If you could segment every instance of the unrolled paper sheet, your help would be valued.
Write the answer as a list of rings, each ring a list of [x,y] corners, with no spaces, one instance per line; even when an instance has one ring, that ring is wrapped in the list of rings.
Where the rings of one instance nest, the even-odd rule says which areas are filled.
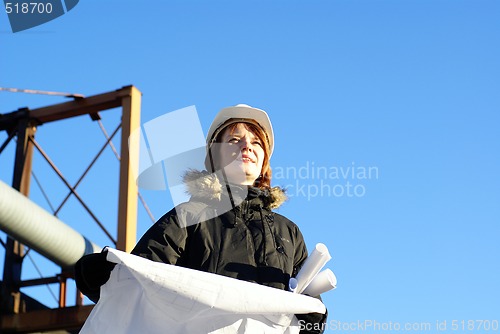
[[[123,334],[135,334],[140,333],[163,334],[167,328],[169,334],[197,334],[244,333],[295,334],[299,333],[299,324],[294,314],[311,313],[326,313],[325,307],[318,299],[252,283],[218,275],[151,261],[146,259],[108,248],[108,261],[117,263],[108,281],[101,289],[101,298],[94,308],[79,334],[100,334],[104,333]]]

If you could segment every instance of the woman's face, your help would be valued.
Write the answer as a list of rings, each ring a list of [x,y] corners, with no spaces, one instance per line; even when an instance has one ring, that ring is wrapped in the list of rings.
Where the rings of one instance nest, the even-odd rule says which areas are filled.
[[[220,144],[219,155],[219,166],[223,167],[229,182],[244,185],[253,185],[255,181],[259,176],[262,169],[264,158],[264,153],[263,144],[259,138],[252,132],[247,129],[244,123],[238,123],[232,132],[227,128],[223,131]]]

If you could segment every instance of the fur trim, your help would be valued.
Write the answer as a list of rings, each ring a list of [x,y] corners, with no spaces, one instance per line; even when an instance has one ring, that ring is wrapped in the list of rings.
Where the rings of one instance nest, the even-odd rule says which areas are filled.
[[[223,187],[217,176],[206,171],[194,170],[192,169],[185,172],[183,176],[183,180],[186,186],[188,194],[194,197],[203,198],[209,200],[220,199],[223,191]],[[265,201],[265,206],[267,206],[271,209],[275,209],[279,207],[288,199],[284,190],[280,187],[273,187],[269,189],[268,195]]]
[[[272,209],[275,209],[282,205],[283,203],[287,201],[288,197],[287,197],[283,188],[279,187],[272,187],[270,190],[270,198],[271,196],[270,206],[268,206]]]
[[[216,199],[220,199],[222,191],[222,186],[215,174],[211,174],[206,171],[189,170],[183,175],[183,180],[187,188],[187,192],[192,196],[204,198],[211,200]]]

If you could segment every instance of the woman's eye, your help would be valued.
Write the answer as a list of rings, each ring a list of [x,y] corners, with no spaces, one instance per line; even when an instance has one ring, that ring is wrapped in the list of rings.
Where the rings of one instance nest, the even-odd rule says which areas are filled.
[[[230,138],[228,142],[231,143],[237,143],[238,142],[238,138],[232,137],[234,138]]]
[[[259,141],[255,141],[254,140],[253,145],[257,145],[262,146],[262,143]]]

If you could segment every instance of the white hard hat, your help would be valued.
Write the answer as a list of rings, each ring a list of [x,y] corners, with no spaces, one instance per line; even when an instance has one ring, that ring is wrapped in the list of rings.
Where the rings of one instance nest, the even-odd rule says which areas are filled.
[[[222,130],[221,126],[226,123],[227,125],[238,122],[245,122],[256,123],[263,129],[268,141],[270,151],[269,154],[271,157],[274,147],[274,136],[272,126],[269,118],[266,112],[260,109],[244,104],[238,104],[238,105],[222,109],[216,116],[209,129],[207,136],[207,149],[212,143],[218,133]]]

